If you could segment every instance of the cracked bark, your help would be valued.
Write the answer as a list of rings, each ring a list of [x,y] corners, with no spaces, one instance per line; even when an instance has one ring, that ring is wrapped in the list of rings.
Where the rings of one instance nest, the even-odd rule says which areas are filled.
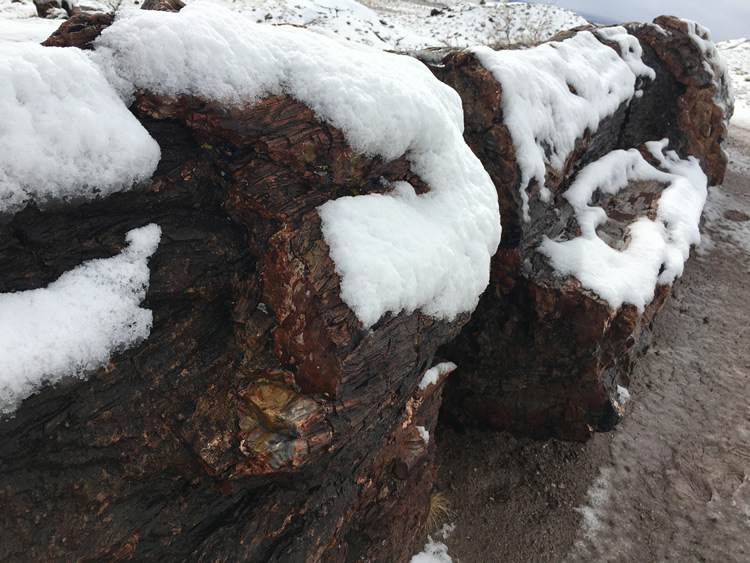
[[[540,438],[584,440],[593,432],[611,430],[621,417],[622,409],[616,398],[617,385],[628,386],[633,364],[648,346],[651,322],[669,295],[670,287],[657,286],[654,299],[641,315],[632,304],[615,310],[592,292],[584,290],[576,279],[557,276],[536,248],[543,238],[574,235],[578,227],[563,194],[581,168],[615,149],[643,148],[644,142],[666,138],[682,158],[697,157],[712,186],[721,183],[727,160],[720,146],[727,134],[723,113],[714,99],[727,101],[725,84],[716,85],[704,55],[687,34],[687,23],[664,15],[651,24],[627,24],[628,32],[638,39],[643,48],[643,61],[656,71],[656,80],[636,85],[645,91],[600,123],[596,132],[586,131],[560,172],[548,167],[545,183],[552,193],[552,204],[542,203],[534,186],[530,190],[530,221],[523,221],[519,191],[521,178],[510,134],[502,119],[502,88],[471,53],[458,51],[425,60],[439,79],[456,89],[462,98],[465,118],[465,138],[492,177],[498,192],[503,228],[501,246],[493,259],[490,283],[470,321],[457,339],[439,351],[460,366],[447,383],[443,411],[445,419],[460,424],[485,424]],[[633,181],[618,197],[606,203],[610,220],[604,227],[612,245],[626,245],[628,223],[655,212],[662,186]],[[557,41],[591,28],[585,27],[559,34]]]
[[[112,357],[109,365],[85,379],[68,379],[25,400],[13,417],[0,419],[0,556],[4,561],[37,559],[154,559],[291,561],[406,560],[425,519],[434,476],[434,439],[425,444],[415,427],[434,431],[445,378],[421,391],[418,383],[440,346],[455,338],[469,317],[446,324],[419,313],[385,317],[366,332],[339,297],[339,281],[322,237],[316,207],[334,197],[386,190],[380,179],[407,180],[422,193],[430,189],[410,171],[405,157],[387,163],[352,151],[339,130],[318,121],[308,107],[286,96],[270,97],[252,107],[229,108],[195,97],[160,97],[141,91],[131,109],[162,147],[162,160],[149,185],[77,206],[29,207],[0,223],[0,293],[43,287],[85,260],[112,256],[124,247],[126,231],[154,222],[162,226],[162,241],[150,262],[151,278],[145,305],[155,313],[151,336],[138,346]],[[498,185],[504,228],[503,243],[492,265],[492,282],[470,324],[447,350],[463,371],[449,379],[449,411],[457,420],[482,420],[521,431],[580,438],[615,421],[609,394],[614,382],[625,382],[631,360],[668,290],[663,287],[644,316],[626,307],[615,313],[572,280],[557,280],[533,250],[539,235],[570,227],[532,205],[532,225],[519,221],[517,196],[518,168],[498,104],[503,92],[469,54],[453,53],[436,73],[464,96],[467,139]],[[700,157],[712,179],[721,177],[723,163],[713,147],[722,135],[720,127],[699,128],[711,102],[685,65],[684,53],[693,53],[675,23],[674,39],[682,45],[679,58],[648,26],[630,28],[644,43],[646,62],[666,74],[651,85],[638,103],[622,109],[583,139],[564,171],[547,179],[565,213],[560,195],[579,167],[611,149],[674,131],[682,151]],[[70,21],[48,44],[88,47],[107,22],[80,18]],[[612,201],[624,223],[610,225],[612,239],[621,236],[628,217],[651,208],[654,186],[635,186],[636,199]],[[532,276],[520,268],[525,257],[536,267]],[[150,3],[176,11],[179,1]],[[561,342],[560,333],[579,335]]]

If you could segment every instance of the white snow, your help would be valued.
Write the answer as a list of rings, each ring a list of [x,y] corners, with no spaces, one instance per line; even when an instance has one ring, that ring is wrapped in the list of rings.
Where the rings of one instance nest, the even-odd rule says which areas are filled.
[[[630,100],[634,96],[636,76],[631,68],[635,68],[640,73],[651,74],[635,62],[634,53],[629,53],[627,62],[620,58],[614,50],[598,41],[591,32],[580,32],[573,37],[560,42],[551,42],[526,50],[509,50],[495,51],[487,47],[478,47],[473,49],[483,66],[489,70],[503,88],[502,105],[504,120],[511,134],[522,176],[521,191],[524,218],[528,221],[529,197],[527,189],[534,179],[539,183],[543,200],[549,199],[549,192],[544,186],[546,165],[560,171],[586,129],[595,133],[601,120],[614,113],[622,103]],[[621,34],[613,33],[611,38],[625,42]]]
[[[148,337],[152,323],[152,311],[138,307],[145,297],[149,282],[148,258],[156,251],[162,230],[154,224],[128,232],[126,239],[128,244],[119,255],[110,258],[87,261],[63,275],[45,288],[0,295],[0,413],[12,412],[21,401],[45,385],[54,383],[69,375],[82,376],[106,364],[112,354],[129,348]]]
[[[89,199],[129,188],[136,182],[148,179],[155,169],[160,157],[159,146],[129,111],[96,66],[81,50],[46,48],[30,43],[8,44],[0,45],[0,143],[0,213],[16,212],[32,200],[42,204],[59,200]]]
[[[427,195],[418,196],[406,182],[398,182],[391,193],[341,198],[319,207],[324,236],[341,279],[341,295],[367,329],[386,313],[419,310],[435,317],[451,319],[460,313],[473,310],[489,279],[489,261],[499,244],[500,228],[496,191],[486,171],[462,139],[463,121],[461,102],[456,92],[436,80],[425,66],[414,59],[362,47],[354,49],[345,44],[299,28],[262,26],[216,5],[195,2],[176,14],[137,10],[124,12],[98,39],[95,58],[102,67],[111,69],[111,77],[126,97],[135,89],[146,89],[159,94],[194,94],[232,104],[247,104],[272,94],[287,93],[310,106],[320,118],[342,130],[350,144],[360,152],[392,159],[407,153],[412,170],[432,188]]]
[[[13,19],[0,17],[0,47],[4,43],[27,42],[40,43],[49,37],[52,33],[58,29],[61,23],[60,20],[51,20],[35,17],[31,17],[23,19]]]
[[[457,526],[455,523],[444,523],[441,529],[436,534],[443,539],[448,539],[452,534],[455,530]]]
[[[442,362],[431,368],[426,371],[422,378],[419,385],[419,389],[424,390],[430,385],[437,383],[441,377],[454,371],[457,367],[455,363],[451,362]]]
[[[647,78],[653,80],[657,77],[654,70],[643,63],[642,58],[642,48],[637,38],[627,33],[627,30],[621,26],[612,26],[598,29],[596,33],[604,40],[611,41],[617,44],[621,51],[621,57],[628,65],[635,76]]]
[[[425,444],[429,444],[430,438],[429,430],[428,432],[423,426],[416,426],[416,428],[420,436],[424,442]]]
[[[622,406],[629,401],[631,396],[628,390],[624,386],[617,385],[616,390],[616,399]]]
[[[446,545],[439,541],[435,541],[430,536],[422,552],[412,557],[409,563],[451,563],[452,559],[448,553]]]
[[[564,196],[572,206],[582,235],[567,241],[552,241],[546,237],[538,249],[550,258],[551,264],[560,274],[575,276],[585,288],[592,290],[616,309],[625,302],[636,305],[640,311],[651,301],[657,284],[671,284],[675,278],[681,275],[692,245],[701,242],[698,227],[707,192],[707,179],[696,159],[681,160],[673,151],[663,152],[668,143],[666,139],[660,142],[647,143],[647,148],[660,163],[662,171],[649,164],[636,149],[614,151],[582,169]],[[618,250],[611,247],[598,236],[595,228],[608,218],[603,208],[589,206],[594,191],[610,194],[614,194],[634,180],[655,180],[669,185],[661,193],[655,220],[643,216],[629,226],[630,241],[624,249]]]
[[[462,0],[444,0],[440,3],[376,0],[357,2],[350,0],[254,0],[250,2],[238,0],[230,4],[233,8],[244,13],[259,23],[269,24],[288,23],[303,25],[319,33],[380,48],[402,51],[444,46],[463,47],[481,44],[539,41],[547,39],[559,31],[587,23],[585,19],[571,11],[553,6],[510,2],[506,4],[491,2],[484,4]],[[430,15],[435,7],[439,8],[437,15]]]
[[[36,18],[37,14],[37,10],[35,5],[32,0],[20,0],[18,1],[9,1],[0,3],[0,17],[10,19],[17,19]]]
[[[716,46],[711,39],[711,35],[709,30],[698,23],[690,20],[684,20],[688,26],[688,34],[707,59],[704,64],[709,73],[713,76],[718,88],[714,100],[723,110],[726,124],[728,125],[730,116],[731,109],[734,105],[734,95],[733,88],[728,69]],[[721,89],[725,85],[728,99],[726,101]]]
[[[587,491],[587,504],[575,509],[583,515],[581,526],[580,535],[589,540],[594,539],[602,526],[601,517],[611,497],[611,478],[613,470],[610,466],[601,469],[598,477]],[[574,552],[579,551],[583,548],[583,542],[579,539],[574,546]]]
[[[317,33],[384,49],[404,51],[429,47],[451,46],[462,47],[483,44],[495,44],[546,40],[560,31],[588,23],[585,19],[571,11],[551,5],[537,5],[520,2],[499,3],[490,1],[485,4],[463,0],[442,0],[438,15],[430,15],[436,4],[431,2],[388,0],[365,0],[358,2],[351,0],[215,0],[225,7],[242,13],[255,22],[267,25],[283,23],[306,26]],[[36,19],[36,10],[31,0],[12,2],[0,2],[0,20],[13,18],[13,29],[7,28],[8,33],[16,35],[33,20],[50,22],[50,33],[32,39],[37,42],[45,39],[62,21]],[[87,0],[84,4],[78,3],[80,8],[86,11],[111,12],[117,0]],[[133,0],[121,0],[118,12],[141,7]],[[3,26],[0,22],[0,42],[4,40]],[[60,10],[56,12],[64,18],[64,11]]]
[[[731,119],[731,124],[746,129],[750,129],[750,39],[736,39],[717,44],[718,51],[725,62],[733,85],[735,100],[734,113]]]

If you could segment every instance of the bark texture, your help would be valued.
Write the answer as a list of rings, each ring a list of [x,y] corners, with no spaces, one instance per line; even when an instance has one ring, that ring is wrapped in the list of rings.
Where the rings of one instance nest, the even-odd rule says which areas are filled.
[[[670,287],[657,287],[652,303],[640,314],[632,304],[614,309],[592,292],[583,289],[575,278],[557,276],[537,249],[543,237],[574,237],[578,228],[570,206],[562,197],[581,168],[615,149],[643,148],[644,142],[666,138],[682,158],[697,157],[712,186],[722,182],[727,160],[721,146],[727,136],[727,119],[719,104],[727,101],[726,82],[721,82],[721,73],[688,35],[687,23],[664,15],[651,24],[628,24],[627,29],[643,46],[643,61],[657,72],[655,81],[640,79],[636,87],[644,91],[599,124],[596,132],[586,131],[561,171],[548,167],[545,183],[554,196],[551,204],[542,203],[535,188],[530,189],[530,220],[523,221],[519,191],[521,176],[510,134],[502,118],[502,88],[470,52],[452,52],[428,61],[436,76],[456,89],[462,97],[466,124],[465,138],[492,177],[498,191],[503,228],[501,246],[493,260],[490,286],[458,339],[440,351],[460,366],[449,380],[443,400],[446,419],[463,424],[482,423],[537,437],[584,440],[593,432],[611,430],[623,414],[616,393],[617,385],[627,387],[634,361],[648,345],[651,322],[669,295]],[[628,244],[627,226],[642,216],[654,216],[662,186],[651,182],[633,182],[618,194],[592,202],[606,208],[610,220],[601,227],[616,249]],[[580,28],[555,37],[559,41],[588,28]]]
[[[457,337],[469,317],[442,323],[420,313],[387,315],[366,332],[339,295],[339,281],[322,235],[317,206],[340,196],[384,191],[382,179],[408,181],[421,193],[430,188],[409,170],[407,156],[388,162],[352,151],[340,130],[319,121],[307,106],[287,96],[269,97],[250,107],[228,107],[196,97],[163,97],[140,91],[131,109],[161,146],[162,158],[150,184],[80,205],[31,206],[0,221],[0,294],[43,287],[86,260],[112,256],[124,248],[126,232],[153,222],[160,225],[163,239],[149,262],[151,274],[145,306],[154,312],[153,330],[146,342],[112,357],[109,365],[84,379],[67,379],[25,400],[13,416],[0,419],[0,560],[89,560],[406,561],[426,518],[434,475],[434,441],[423,441],[417,426],[434,431],[446,377],[422,390],[419,384],[439,348]],[[669,288],[660,288],[652,306],[641,316],[631,306],[614,311],[572,279],[559,280],[534,248],[541,236],[574,228],[560,195],[579,167],[614,148],[632,146],[674,131],[684,153],[697,155],[712,178],[720,178],[724,164],[714,146],[724,133],[714,111],[712,86],[694,77],[703,67],[676,22],[671,35],[661,38],[652,26],[630,26],[647,49],[646,62],[664,73],[635,105],[624,107],[583,140],[563,172],[547,178],[564,219],[533,205],[531,223],[520,221],[515,155],[499,106],[503,91],[469,53],[451,53],[434,71],[462,94],[466,116],[466,138],[497,184],[505,230],[501,248],[492,265],[492,281],[473,319],[454,343],[440,353],[458,361],[462,371],[450,382],[447,411],[457,420],[486,422],[520,431],[579,439],[594,429],[609,429],[619,416],[611,398],[613,385],[626,384],[630,364]],[[621,219],[607,226],[616,240],[631,219],[652,209],[659,186],[639,184],[611,200]],[[98,16],[75,17],[46,44],[87,48],[108,22]],[[180,10],[179,0],[148,2],[154,9]]]
[[[123,248],[127,231],[154,222],[162,226],[162,242],[149,262],[151,277],[145,305],[155,313],[152,333],[144,343],[111,358],[111,363],[85,380],[70,379],[32,396],[0,424],[0,559],[157,559],[283,561],[406,560],[426,518],[433,481],[434,443],[425,443],[416,427],[435,430],[443,381],[422,391],[417,387],[438,346],[455,337],[469,315],[446,324],[417,313],[384,318],[367,332],[340,298],[339,281],[321,234],[316,207],[332,198],[386,190],[380,179],[407,180],[422,192],[429,188],[410,172],[405,157],[388,163],[353,152],[340,131],[318,120],[309,108],[287,96],[267,98],[251,107],[229,108],[199,98],[154,96],[143,92],[131,109],[161,146],[162,158],[150,185],[78,206],[29,207],[0,224],[0,293],[44,287],[85,260],[111,256]],[[57,34],[63,45],[89,46],[99,20],[76,35],[73,21]]]

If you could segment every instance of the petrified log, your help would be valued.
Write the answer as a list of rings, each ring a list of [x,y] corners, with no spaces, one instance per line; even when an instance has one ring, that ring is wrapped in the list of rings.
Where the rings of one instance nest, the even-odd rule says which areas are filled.
[[[435,429],[445,373],[432,384],[419,386],[438,346],[455,337],[469,314],[439,321],[418,311],[386,315],[367,330],[340,297],[340,280],[324,240],[316,208],[324,202],[352,194],[382,193],[407,180],[419,194],[430,190],[403,156],[388,161],[352,150],[341,130],[319,119],[309,107],[286,94],[267,96],[251,105],[228,105],[195,96],[169,96],[137,91],[131,110],[161,147],[161,161],[147,185],[86,202],[30,204],[0,220],[0,293],[22,292],[46,286],[85,261],[114,256],[125,247],[126,233],[155,222],[161,229],[161,242],[149,261],[150,279],[144,305],[154,313],[149,339],[112,356],[108,365],[83,379],[69,378],[40,390],[0,420],[0,559],[160,559],[284,561],[406,560],[427,516],[433,480],[435,443],[424,438]],[[62,44],[91,43],[87,33]]]
[[[533,436],[581,440],[595,431],[610,430],[621,417],[623,396],[635,358],[647,347],[651,322],[669,294],[670,284],[660,281],[644,304],[611,303],[568,273],[556,271],[539,249],[544,239],[573,239],[582,229],[563,194],[573,185],[582,169],[611,152],[635,147],[654,163],[644,143],[665,138],[679,156],[697,158],[711,186],[721,183],[727,161],[722,147],[731,110],[726,77],[710,50],[714,47],[686,22],[664,15],[651,24],[627,24],[627,33],[643,48],[642,61],[655,72],[650,76],[636,76],[636,94],[592,128],[586,129],[558,167],[550,164],[556,148],[540,145],[547,155],[544,186],[552,194],[548,202],[539,191],[540,178],[531,179],[526,202],[518,146],[507,126],[503,87],[474,52],[451,52],[436,61],[434,54],[425,57],[436,76],[456,89],[462,97],[466,122],[465,137],[492,177],[498,192],[503,225],[502,243],[493,260],[490,286],[458,339],[440,351],[460,366],[447,384],[443,410],[449,420],[462,423],[483,423]],[[641,217],[655,218],[665,185],[632,180],[617,196],[594,194],[593,203],[605,209],[609,218],[596,231],[613,248],[622,249],[630,245],[630,227]],[[627,59],[628,41],[596,28],[579,28],[552,39],[563,42],[582,33],[595,32],[597,39]],[[566,86],[577,96],[572,83]]]
[[[154,313],[150,337],[131,348],[114,353],[107,365],[84,379],[68,378],[42,389],[0,420],[0,553],[2,560],[55,559],[221,559],[263,561],[405,560],[424,522],[433,480],[434,428],[448,369],[436,370],[423,379],[439,347],[457,336],[469,314],[442,321],[418,311],[387,313],[367,329],[341,298],[341,282],[323,235],[318,206],[347,195],[389,192],[398,181],[415,188],[405,198],[433,190],[412,168],[418,152],[388,160],[353,150],[342,132],[286,93],[265,94],[251,105],[224,104],[198,95],[166,95],[143,89],[135,93],[131,110],[162,150],[158,167],[145,186],[90,201],[41,205],[32,202],[14,215],[0,217],[0,294],[44,287],[83,262],[124,252],[127,233],[146,225],[159,224],[162,239],[149,261],[150,279],[144,305]],[[450,395],[455,416],[464,416],[461,407],[516,417],[508,426],[524,430],[560,422],[565,437],[581,437],[589,420],[604,428],[613,383],[625,383],[621,366],[630,360],[635,325],[643,327],[668,291],[665,285],[644,312],[627,305],[615,311],[571,278],[561,281],[547,258],[535,251],[543,235],[556,236],[575,228],[575,210],[559,198],[579,169],[621,145],[619,139],[633,119],[631,106],[624,106],[582,139],[563,170],[550,169],[546,184],[561,214],[538,202],[539,185],[530,187],[530,222],[525,221],[514,149],[498,108],[503,90],[470,54],[454,54],[437,73],[463,95],[468,139],[496,182],[508,231],[492,269],[492,286],[482,300],[474,323],[450,353],[476,353],[479,364],[508,359],[511,387],[484,373],[463,357],[466,368]],[[641,183],[607,201],[622,212],[605,226],[611,240],[623,239],[631,218],[651,207],[664,183]],[[101,24],[62,34],[62,45],[89,45]],[[711,145],[712,129],[702,136],[683,135],[679,148]],[[663,89],[683,93],[694,87],[686,75]],[[554,388],[563,396],[539,410],[540,395]],[[598,355],[571,373],[571,364],[596,350]],[[552,387],[538,365],[558,371]],[[644,108],[658,80],[642,87]],[[479,390],[488,396],[487,405],[470,403]],[[529,405],[505,407],[529,393]],[[576,338],[559,342],[563,330],[575,330]],[[178,11],[179,1],[151,3]],[[510,359],[527,342],[513,369]],[[650,132],[635,144],[654,140]],[[513,384],[526,390],[509,394]]]
[[[142,94],[133,109],[162,148],[162,160],[150,187],[71,208],[39,210],[32,204],[1,226],[0,293],[44,286],[84,260],[109,256],[122,246],[125,232],[154,221],[163,228],[162,242],[150,262],[151,278],[146,304],[155,313],[151,337],[140,346],[120,354],[86,381],[69,381],[30,397],[2,426],[1,559],[55,558],[202,557],[250,560],[342,560],[347,555],[385,559],[406,557],[425,519],[432,482],[434,444],[426,444],[415,427],[435,428],[441,385],[417,389],[438,345],[454,337],[466,317],[451,323],[435,321],[417,312],[387,319],[373,331],[363,333],[355,316],[340,300],[337,276],[322,238],[315,206],[356,186],[361,191],[383,189],[379,178],[413,179],[405,159],[386,163],[353,153],[340,132],[317,120],[310,109],[286,96],[269,98],[248,109],[228,111],[219,104],[193,98],[168,99]]]

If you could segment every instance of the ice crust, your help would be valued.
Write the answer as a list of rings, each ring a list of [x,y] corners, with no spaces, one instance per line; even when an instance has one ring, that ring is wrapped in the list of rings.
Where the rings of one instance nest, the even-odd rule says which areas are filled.
[[[321,119],[342,130],[351,146],[361,153],[393,159],[408,153],[411,169],[431,187],[430,193],[418,196],[406,182],[398,182],[391,193],[339,198],[320,207],[324,236],[341,279],[341,297],[354,311],[366,329],[387,313],[418,310],[445,320],[473,309],[489,280],[489,262],[500,240],[500,222],[496,191],[486,171],[462,139],[463,119],[460,97],[453,90],[437,81],[425,66],[412,58],[390,54],[360,46],[356,48],[299,28],[259,26],[242,15],[198,1],[175,14],[141,10],[127,11],[98,38],[95,57],[102,68],[110,68],[110,77],[126,98],[137,88],[167,95],[190,94],[237,105],[250,104],[265,96],[286,93],[310,106]]]
[[[648,163],[636,149],[613,151],[582,169],[564,197],[572,206],[581,231],[581,236],[565,241],[555,241],[545,238],[538,249],[550,258],[552,266],[563,276],[574,275],[585,288],[592,290],[616,309],[624,303],[635,304],[640,311],[652,301],[656,284],[671,284],[677,276],[681,276],[692,245],[700,243],[699,221],[707,195],[707,179],[694,156],[682,161],[673,151],[665,151],[668,141],[646,143],[647,149],[659,162],[661,170]],[[655,219],[641,217],[629,226],[630,241],[623,250],[614,250],[597,235],[596,227],[607,220],[605,209],[589,205],[596,190],[613,195],[634,180],[655,180],[669,185],[661,192]]]
[[[15,213],[32,200],[40,204],[63,200],[89,199],[129,188],[136,182],[148,179],[155,169],[161,155],[158,145],[124,105],[116,92],[89,58],[81,50],[48,48],[29,43],[9,44],[0,45],[0,173],[0,213]]]
[[[495,51],[487,47],[477,47],[473,49],[480,62],[502,86],[502,106],[504,121],[511,135],[521,171],[521,186],[522,210],[525,221],[529,219],[529,197],[527,189],[534,180],[539,183],[543,200],[549,199],[549,192],[544,186],[546,164],[557,170],[562,169],[577,140],[583,137],[585,131],[595,132],[603,119],[613,114],[625,102],[630,100],[635,92],[636,74],[650,76],[651,72],[629,49],[624,60],[611,48],[603,44],[590,32],[579,32],[570,39],[548,43],[526,50],[509,50]],[[630,48],[635,40],[627,38],[624,28],[610,32],[599,32]]]
[[[148,260],[159,244],[161,230],[155,223],[129,232],[126,239],[128,244],[119,255],[109,258],[88,261],[61,276],[45,288],[0,295],[0,413],[8,413],[15,409],[22,399],[31,395],[44,385],[54,383],[68,375],[82,376],[106,364],[113,353],[124,350],[149,337],[152,323],[152,311],[138,307],[145,297],[149,282]]]

